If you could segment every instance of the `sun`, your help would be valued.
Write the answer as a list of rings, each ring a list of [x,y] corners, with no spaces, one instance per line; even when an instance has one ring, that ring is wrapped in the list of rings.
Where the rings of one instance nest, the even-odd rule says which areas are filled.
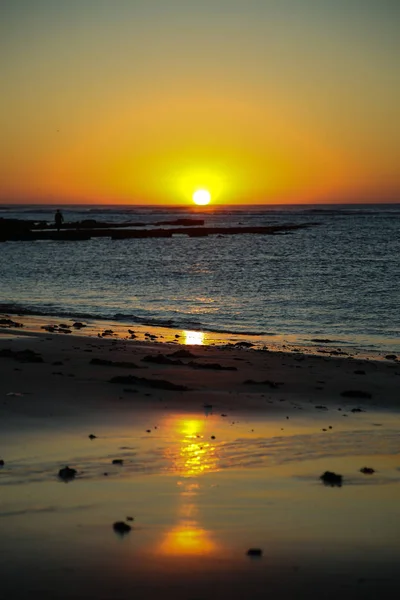
[[[205,189],[197,189],[193,194],[192,198],[194,203],[201,206],[209,204],[211,200],[211,195],[209,191]]]

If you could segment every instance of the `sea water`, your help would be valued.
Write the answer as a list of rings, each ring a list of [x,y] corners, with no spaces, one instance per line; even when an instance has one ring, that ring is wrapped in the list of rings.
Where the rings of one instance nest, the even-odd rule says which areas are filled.
[[[374,350],[400,351],[400,266],[400,205],[375,205],[214,207],[205,209],[148,207],[60,206],[66,221],[94,219],[111,223],[130,222],[151,224],[178,218],[203,218],[206,226],[270,225],[312,223],[313,227],[278,235],[217,235],[195,238],[184,237],[113,240],[106,238],[95,238],[89,241],[55,241],[7,242],[0,244],[0,311],[116,320],[133,325],[137,323],[205,331],[258,335],[267,341],[277,336],[294,336],[302,343],[325,337],[341,344]],[[54,221],[54,208],[46,206],[4,206],[0,207],[0,217]]]

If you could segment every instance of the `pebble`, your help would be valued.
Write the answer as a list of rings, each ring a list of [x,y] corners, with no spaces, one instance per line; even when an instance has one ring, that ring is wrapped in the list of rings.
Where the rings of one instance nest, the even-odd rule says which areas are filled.
[[[64,468],[60,469],[58,474],[59,478],[65,481],[68,481],[74,479],[77,473],[77,470],[67,466]]]
[[[113,528],[115,532],[119,533],[120,535],[124,535],[130,532],[131,530],[131,526],[122,521],[118,522],[116,522],[113,524]]]

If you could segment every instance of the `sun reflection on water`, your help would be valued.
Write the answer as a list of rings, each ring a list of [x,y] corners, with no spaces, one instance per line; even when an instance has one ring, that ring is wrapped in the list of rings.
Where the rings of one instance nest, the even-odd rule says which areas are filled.
[[[184,344],[189,345],[203,345],[205,336],[203,332],[197,331],[188,331],[184,330],[183,333],[184,340]]]
[[[166,450],[166,458],[171,461],[174,473],[183,478],[177,482],[180,501],[178,511],[178,522],[166,532],[157,550],[161,554],[171,556],[183,556],[210,555],[217,551],[218,547],[210,532],[204,529],[199,522],[199,516],[198,497],[201,491],[201,487],[197,478],[206,473],[218,470],[218,458],[216,444],[205,442],[203,435],[205,423],[201,418],[186,418],[177,416],[170,419],[167,424],[176,434],[178,438],[178,442],[175,448]]]
[[[214,553],[217,549],[217,545],[213,540],[209,532],[203,529],[194,521],[187,521],[181,523],[167,532],[159,548],[160,553],[171,556],[182,555],[205,555]]]
[[[178,439],[177,444],[165,450],[165,456],[172,464],[172,470],[177,474],[183,477],[195,477],[205,473],[218,471],[218,453],[216,444],[204,439],[204,420],[192,418],[172,417],[169,421],[167,425],[176,432]]]

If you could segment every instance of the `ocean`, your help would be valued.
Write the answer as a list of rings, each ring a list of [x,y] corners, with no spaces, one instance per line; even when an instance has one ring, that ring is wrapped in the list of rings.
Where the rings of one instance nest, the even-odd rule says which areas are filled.
[[[198,238],[179,236],[163,239],[141,239],[113,240],[101,238],[77,242],[63,241],[7,242],[0,244],[0,311],[52,315],[83,319],[106,319],[133,325],[139,323],[187,330],[240,334],[259,339],[267,344],[276,337],[307,344],[316,338],[330,339],[336,344],[374,351],[400,351],[400,204],[368,205],[320,205],[181,208],[109,206],[0,206],[0,217],[53,221],[55,208],[61,208],[66,221],[93,219],[110,222],[137,222],[150,224],[163,220],[186,217],[204,218],[206,226],[263,225],[313,223],[314,227],[278,235],[213,236]]]

